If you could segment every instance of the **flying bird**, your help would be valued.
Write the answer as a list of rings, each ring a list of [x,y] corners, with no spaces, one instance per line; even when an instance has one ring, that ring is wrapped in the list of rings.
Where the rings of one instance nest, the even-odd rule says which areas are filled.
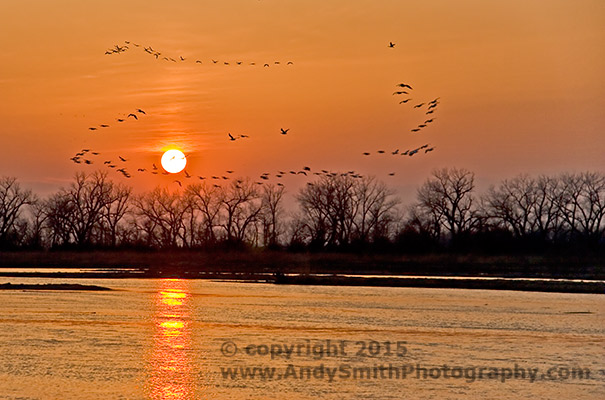
[[[139,113],[143,114],[147,114],[146,113],[145,111],[141,109],[140,109],[135,110]]]
[[[415,105],[414,108],[418,108],[422,107],[425,103],[422,103]]]
[[[137,121],[138,119],[138,118],[136,114],[132,113],[131,113],[126,117],[134,117]]]
[[[283,128],[280,128],[281,132],[282,135],[286,135],[287,133],[290,129],[290,128],[284,130]]]
[[[398,87],[405,88],[409,88],[410,90],[414,90],[413,89],[409,84],[401,83],[396,86]]]
[[[396,44],[392,42],[389,42],[388,47],[390,48],[394,48]]]
[[[126,162],[127,160],[120,156],[119,155],[119,158],[122,162]]]
[[[182,183],[178,180],[174,180],[175,184],[176,183],[181,187],[182,187]]]
[[[88,129],[92,131],[97,130],[97,128],[95,127],[89,127]]]
[[[228,134],[229,138],[231,141],[235,141],[237,139],[234,137],[229,133]]]
[[[403,104],[406,103],[412,99],[406,99],[401,101],[400,100],[399,104]]]

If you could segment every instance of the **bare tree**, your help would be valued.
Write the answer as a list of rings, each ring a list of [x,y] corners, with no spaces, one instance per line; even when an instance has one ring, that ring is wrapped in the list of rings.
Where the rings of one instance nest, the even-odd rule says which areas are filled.
[[[579,174],[565,174],[560,176],[561,186],[560,195],[555,198],[556,205],[568,229],[572,235],[577,235],[591,242],[595,243],[602,239],[605,232],[605,176],[603,173],[591,172],[586,172]]]
[[[558,183],[556,179],[544,176],[535,179],[524,174],[511,179],[505,180],[496,187],[491,187],[483,198],[484,210],[488,217],[494,220],[496,224],[512,231],[516,237],[522,238],[532,235],[545,240],[556,233],[559,221],[559,213],[554,200],[558,191]]]
[[[110,187],[110,192],[107,201],[102,210],[104,231],[109,234],[109,246],[116,247],[118,236],[118,228],[120,223],[130,208],[131,188],[117,184],[109,183]]]
[[[395,196],[394,191],[390,189],[382,182],[376,180],[375,177],[364,177],[356,181],[354,188],[354,202],[357,206],[355,221],[356,234],[357,238],[364,242],[381,237],[388,237],[389,233],[389,226],[395,219],[396,208],[400,201]]]
[[[23,190],[15,178],[9,177],[0,177],[0,247],[8,244],[9,235],[14,235],[21,230],[16,228],[22,213],[25,207],[32,204],[35,200],[35,197],[30,190]]]
[[[473,207],[474,174],[466,169],[445,168],[431,172],[432,176],[418,189],[418,200],[417,207],[420,215],[430,216],[431,220],[440,222],[453,240],[461,234],[470,232],[477,222],[477,214]]]
[[[191,185],[186,188],[186,194],[190,197],[192,206],[200,216],[201,231],[199,240],[201,244],[205,244],[212,245],[218,242],[216,231],[220,225],[221,209],[223,194],[222,188],[204,183]]]
[[[393,211],[398,203],[392,191],[388,190],[384,183],[376,181],[375,178],[354,178],[346,174],[329,174],[321,177],[316,181],[308,184],[298,195],[298,200],[301,207],[302,217],[311,242],[320,247],[349,245],[355,238],[365,243],[380,237],[386,237],[389,233],[389,227],[394,217]]]
[[[263,225],[263,238],[264,246],[268,246],[271,247],[279,244],[279,238],[282,232],[281,219],[283,213],[282,199],[286,189],[282,186],[278,186],[271,184],[264,186],[261,195],[261,205],[262,207],[261,218]]]
[[[171,192],[164,188],[157,188],[152,191],[135,198],[134,202],[139,220],[139,226],[145,233],[147,237],[147,243],[152,246],[161,247],[176,247],[183,244],[184,238],[186,234],[186,228],[184,222],[187,213],[191,211],[191,206],[189,203],[182,201],[182,196],[180,192]]]
[[[253,224],[256,223],[262,209],[262,204],[259,193],[254,184],[248,179],[239,179],[232,181],[229,187],[224,190],[223,195],[220,200],[224,216],[221,225],[225,232],[227,243],[240,243],[244,242],[249,231],[249,229],[254,228]]]

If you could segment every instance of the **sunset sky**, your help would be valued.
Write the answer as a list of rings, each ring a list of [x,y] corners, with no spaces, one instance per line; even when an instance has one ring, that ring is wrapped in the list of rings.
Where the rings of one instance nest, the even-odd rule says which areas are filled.
[[[303,1],[265,0],[86,1],[2,0],[0,6],[0,175],[16,176],[23,185],[43,195],[69,183],[75,172],[105,169],[102,161],[111,160],[130,171],[130,180],[110,169],[110,176],[143,192],[159,185],[173,187],[175,177],[136,172],[159,162],[163,151],[171,146],[181,149],[188,157],[187,171],[193,176],[225,175],[225,169],[257,180],[260,173],[296,170],[308,165],[312,170],[355,171],[380,178],[407,196],[436,168],[452,166],[474,170],[480,186],[522,173],[549,174],[565,171],[604,170],[605,161],[605,1],[519,0],[494,1],[476,0]],[[433,122],[415,134],[410,130],[427,120],[426,106],[416,109],[413,105],[439,98]],[[68,159],[85,147],[100,152],[91,165],[77,165]],[[428,143],[435,151],[408,156],[391,156],[390,151],[413,149]],[[302,175],[282,178],[290,194],[307,182]],[[129,50],[119,54],[104,55],[105,51],[130,40]],[[392,94],[402,82],[413,86],[408,98]],[[139,108],[147,112],[136,120],[125,117]],[[158,59],[142,50],[146,45],[161,53]],[[250,137],[229,141],[228,133]],[[120,165],[118,155],[129,160]],[[280,128],[291,129],[281,136]]]

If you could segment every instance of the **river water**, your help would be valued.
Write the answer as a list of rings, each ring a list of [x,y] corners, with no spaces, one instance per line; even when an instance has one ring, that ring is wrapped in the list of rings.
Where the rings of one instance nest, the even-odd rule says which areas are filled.
[[[106,286],[116,290],[108,292],[48,291],[0,291],[0,399],[314,399],[468,399],[487,398],[510,399],[605,399],[605,297],[600,295],[445,289],[291,286],[265,284],[162,279],[84,280],[25,278],[0,278],[0,283],[76,283]]]

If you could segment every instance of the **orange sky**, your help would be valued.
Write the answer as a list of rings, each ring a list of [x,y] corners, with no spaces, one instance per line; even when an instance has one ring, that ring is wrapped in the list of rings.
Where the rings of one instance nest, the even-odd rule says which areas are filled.
[[[0,175],[16,176],[24,185],[44,194],[68,182],[76,171],[92,171],[120,155],[128,159],[129,180],[111,171],[112,176],[141,190],[173,184],[174,177],[135,172],[158,163],[163,148],[172,144],[188,154],[188,172],[197,175],[223,175],[228,168],[236,171],[235,175],[257,177],[260,173],[303,168],[338,170],[373,174],[407,195],[437,167],[452,166],[474,170],[481,185],[524,172],[532,174],[605,169],[605,4],[601,1],[538,0],[328,1],[239,0],[223,1],[8,1],[0,3]],[[440,96],[434,122],[418,133],[409,132],[427,116],[412,104],[429,101]],[[434,152],[412,156],[377,155],[376,151],[415,148],[426,143],[436,147]],[[91,166],[76,165],[68,159],[84,147],[102,153]],[[399,82],[412,84],[411,102],[404,105],[392,94]],[[126,40],[143,45],[120,54],[104,55],[105,50]],[[141,50],[147,45],[167,56],[187,59],[176,63],[158,60]],[[137,121],[115,122],[139,107],[148,113]],[[292,194],[305,182],[302,177],[288,177],[284,182]],[[248,134],[251,138],[230,142],[226,133]],[[87,128],[105,123],[111,126],[92,132]],[[285,137],[278,132],[281,128],[291,128]],[[236,61],[258,65],[234,65]]]

